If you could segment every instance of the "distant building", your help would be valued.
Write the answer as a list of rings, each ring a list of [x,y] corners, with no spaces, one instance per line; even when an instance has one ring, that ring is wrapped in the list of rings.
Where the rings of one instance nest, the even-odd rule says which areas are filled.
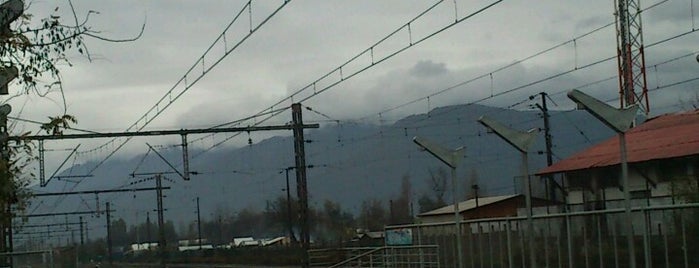
[[[129,251],[134,252],[139,252],[144,251],[153,250],[157,249],[158,245],[158,243],[156,242],[151,243],[145,242],[147,243],[139,243],[131,244],[129,248]]]
[[[253,237],[241,237],[237,238],[233,238],[232,245],[233,247],[237,247],[244,246],[248,245],[252,243],[257,243]]]
[[[179,246],[178,247],[178,251],[182,252],[183,251],[205,250],[210,250],[214,249],[213,245],[209,244],[202,244],[201,246],[197,245]]]
[[[261,242],[261,246],[267,246],[265,247],[272,246],[286,246],[290,245],[290,241],[291,241],[289,237],[281,236],[283,237],[279,237],[268,239],[262,239]]]
[[[230,247],[240,247],[263,246],[267,247],[272,246],[288,246],[291,241],[289,237],[282,236],[280,237],[260,239],[255,239],[252,237],[246,237],[234,238],[232,243],[231,243]]]
[[[675,197],[688,189],[696,189],[699,169],[699,109],[688,112],[662,115],[651,119],[625,132],[627,144],[627,157],[629,169],[629,187],[633,206],[668,204],[679,202]],[[564,185],[568,194],[566,202],[574,211],[585,210],[593,210],[622,207],[624,197],[621,176],[619,137],[615,136],[607,140],[586,149],[539,171],[536,175],[560,175],[564,180]]]
[[[525,196],[520,194],[515,195],[507,195],[499,196],[481,197],[459,202],[459,212],[462,220],[478,219],[485,218],[494,218],[514,216],[518,216],[518,209],[526,208]],[[454,205],[448,205],[434,210],[422,213],[417,216],[422,223],[454,222]],[[543,207],[553,205],[556,203],[546,200],[532,197],[532,207]]]
[[[350,240],[350,245],[356,247],[382,246],[383,246],[384,242],[384,231],[371,231],[363,229],[357,229],[354,237]]]

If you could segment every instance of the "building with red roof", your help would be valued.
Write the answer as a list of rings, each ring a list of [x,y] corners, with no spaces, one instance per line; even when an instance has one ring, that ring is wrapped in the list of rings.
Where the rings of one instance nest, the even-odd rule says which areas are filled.
[[[690,185],[696,187],[699,168],[699,110],[663,115],[652,118],[626,132],[627,152],[629,171],[630,190],[634,205],[649,204],[666,204],[676,202],[676,196]],[[619,137],[615,136],[538,171],[536,175],[563,175],[568,193],[567,203],[571,205],[582,205],[586,209],[599,209],[613,207],[620,207],[620,202],[623,198],[621,178]]]

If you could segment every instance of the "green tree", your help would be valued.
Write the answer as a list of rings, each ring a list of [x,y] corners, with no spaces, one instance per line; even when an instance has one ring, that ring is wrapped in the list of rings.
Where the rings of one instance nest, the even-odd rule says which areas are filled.
[[[72,66],[69,55],[73,53],[84,55],[89,60],[91,59],[89,51],[85,42],[87,38],[108,42],[126,42],[138,39],[143,32],[145,24],[138,35],[132,39],[116,40],[101,36],[98,31],[91,27],[89,21],[90,16],[99,13],[94,11],[89,11],[80,18],[69,0],[71,17],[64,20],[59,13],[59,9],[55,8],[51,14],[45,18],[37,19],[29,12],[25,11],[9,28],[0,30],[0,68],[17,69],[17,77],[10,84],[20,85],[21,90],[1,101],[4,103],[13,98],[27,94],[35,94],[40,97],[46,97],[49,93],[58,92],[61,96],[63,107],[63,114],[53,117],[49,117],[50,122],[41,127],[52,134],[61,134],[61,128],[68,128],[70,123],[77,123],[75,117],[67,114],[67,107],[62,85],[60,66]],[[25,189],[35,177],[29,165],[37,159],[33,154],[34,146],[24,141],[20,141],[9,146],[9,151],[5,157],[12,160],[3,162],[0,166],[0,206],[0,219],[10,219],[9,215],[5,215],[8,206],[13,205],[15,210],[22,211],[28,204],[31,193]],[[23,136],[29,133],[18,135]]]
[[[55,117],[49,116],[49,122],[41,125],[41,129],[52,135],[62,135],[63,133],[62,129],[69,129],[71,124],[77,124],[77,120],[73,115],[63,114],[65,115]]]
[[[437,200],[431,197],[427,194],[422,194],[418,200],[419,210],[420,214],[421,213],[427,212],[441,207],[447,206],[445,202],[441,200]]]
[[[444,168],[440,167],[435,170],[429,168],[429,176],[427,179],[427,183],[430,187],[430,190],[427,192],[422,194],[418,200],[419,208],[420,213],[426,212],[446,205],[446,202],[444,200],[444,196],[446,191],[447,183],[447,172]]]
[[[278,235],[289,235],[289,225],[291,225],[292,232],[298,225],[298,203],[295,198],[291,197],[291,200],[287,200],[286,194],[278,195],[273,201],[268,202],[266,212],[269,231],[273,234]],[[294,234],[294,239],[298,239],[298,234]]]
[[[319,215],[319,225],[316,229],[316,236],[323,244],[327,244],[340,246],[344,242],[350,240],[353,236],[355,223],[354,216],[350,213],[342,209],[341,205],[339,203],[329,200],[325,200],[322,211]]]
[[[259,237],[266,235],[266,229],[265,218],[264,214],[254,210],[251,208],[246,208],[238,212],[231,225],[233,237],[248,237],[246,236]]]
[[[110,231],[110,236],[112,241],[112,245],[116,247],[122,247],[127,246],[131,243],[131,239],[127,230],[127,223],[122,219],[120,218],[111,222]]]
[[[412,212],[412,184],[408,175],[403,175],[401,182],[401,190],[398,197],[391,202],[390,213],[390,224],[403,224],[412,223],[413,219]]]
[[[372,231],[383,230],[384,226],[388,223],[388,214],[383,204],[380,200],[376,199],[372,199],[363,201],[359,218],[359,225],[363,228]]]

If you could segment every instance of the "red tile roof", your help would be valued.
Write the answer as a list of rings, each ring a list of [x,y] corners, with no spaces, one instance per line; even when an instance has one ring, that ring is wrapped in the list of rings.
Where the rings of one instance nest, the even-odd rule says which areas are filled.
[[[658,159],[665,159],[699,154],[699,109],[688,112],[662,115],[651,119],[640,125],[631,129],[626,132],[627,150],[628,163],[641,162]],[[571,156],[537,172],[539,175],[565,172],[616,165],[620,164],[620,155],[619,138],[616,136]]]

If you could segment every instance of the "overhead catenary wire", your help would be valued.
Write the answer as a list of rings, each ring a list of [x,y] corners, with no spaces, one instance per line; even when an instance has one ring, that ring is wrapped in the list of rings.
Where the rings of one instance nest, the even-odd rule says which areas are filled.
[[[648,92],[656,92],[660,89],[672,87],[691,82],[699,80],[699,77],[696,77],[660,86],[653,90]],[[387,159],[381,156],[365,159],[364,160],[368,163],[379,163]],[[475,159],[474,160],[481,164],[494,161],[503,161],[499,158],[486,161],[482,159],[487,158],[488,157],[484,155],[480,155],[479,158]],[[365,163],[354,163],[354,165],[340,167],[340,169],[351,169],[356,167],[365,165]],[[592,143],[599,142],[599,140],[591,140],[589,137],[585,136],[586,141],[584,143],[590,144]],[[575,110],[567,110],[565,111],[561,111],[556,115],[561,114],[565,115]],[[406,154],[408,150],[404,150],[396,154]],[[562,157],[554,152],[554,156],[559,159]],[[447,143],[457,140],[458,138],[449,140]],[[606,101],[610,102],[615,100],[613,99]],[[668,63],[666,61],[662,63]]]
[[[251,116],[248,118],[256,118],[261,117],[261,114],[269,110],[273,110],[277,107],[288,101],[294,102],[294,98],[304,92],[311,90],[314,91],[308,96],[295,101],[301,103],[322,93],[333,88],[351,78],[366,71],[379,64],[409,49],[414,46],[423,42],[454,26],[486,11],[504,1],[498,0],[490,3],[461,18],[454,19],[455,21],[413,41],[412,33],[410,30],[411,24],[427,14],[445,1],[441,0],[435,3],[401,26],[364,50],[352,57],[348,60],[312,82],[301,88],[294,91],[288,96],[281,99],[270,106]],[[406,31],[409,37],[409,43],[406,45],[389,53],[383,57],[377,59],[374,53],[374,48],[402,31]],[[343,72],[343,68],[360,59],[363,56],[369,56],[371,60],[370,63],[347,75]],[[320,89],[317,88],[317,84],[334,75],[339,75],[340,78]],[[262,119],[257,121],[254,125],[262,123],[276,116],[281,112],[269,114]],[[221,145],[237,135],[234,135],[210,147],[207,151]],[[237,120],[217,125],[222,126],[235,122],[240,122]]]
[[[139,131],[143,129],[161,114],[222,61],[239,47],[288,4],[292,0],[286,0],[275,9],[255,27],[250,26],[250,31],[231,47],[225,51],[225,53],[210,65],[206,66],[204,60],[206,57],[219,42],[223,42],[226,48],[228,48],[225,36],[228,31],[239,19],[247,9],[251,20],[252,16],[252,7],[251,9],[252,0],[250,0],[242,7],[234,18],[223,31],[206,50],[174,85],[144,114],[139,119],[125,130],[130,131],[134,130]],[[97,163],[88,173],[91,174],[132,139],[130,137],[126,138],[102,160]],[[201,73],[195,74],[195,78],[189,82],[188,77],[195,72],[198,65],[202,65],[202,69]],[[112,140],[94,149],[82,152],[85,153],[101,149],[117,139]],[[180,92],[176,91],[183,85]]]
[[[615,79],[617,76],[612,76],[567,89],[564,89],[554,93],[552,95],[564,93],[573,89],[578,89],[594,85]],[[699,80],[699,77],[696,77],[663,85],[659,85],[655,88],[648,91],[651,92],[656,91],[660,89],[677,86],[683,84]],[[566,115],[573,110],[569,111],[563,111],[552,116],[562,115],[577,129],[579,134],[585,139],[586,143],[591,144],[593,141],[573,122]],[[386,137],[386,130],[381,130],[381,135],[374,133],[363,137],[352,139],[352,141],[345,143],[351,144],[360,142],[377,136]],[[681,56],[662,61],[650,66],[658,66],[662,65],[695,55],[698,52],[691,52],[693,53],[688,53]],[[406,126],[403,125],[399,126],[382,127],[390,129],[397,130],[406,128]],[[526,101],[519,101],[511,105],[508,105],[508,108],[520,105]],[[426,128],[437,125],[421,125],[420,128]],[[311,157],[317,156],[315,153],[308,156]],[[606,102],[610,102],[617,99],[610,99]],[[418,120],[421,121],[426,120],[426,118],[422,118]],[[321,153],[332,151],[330,150],[326,150]],[[336,149],[342,146],[336,146],[335,149]],[[518,122],[518,124],[524,123],[526,122]],[[372,160],[376,162],[376,159]],[[348,144],[343,144],[344,146]]]
[[[222,32],[206,50],[174,85],[143,115],[139,119],[126,129],[126,131],[134,130],[139,131],[145,128],[148,124],[154,120],[181,96],[200,80],[211,70],[215,67],[247,40],[288,4],[292,0],[286,0],[274,10],[255,27],[251,26],[250,31],[246,34],[236,43],[232,47],[228,48],[227,41],[225,36],[228,31],[239,19],[246,9],[250,12],[250,16],[252,16],[251,5],[252,1],[250,0],[243,6],[234,18]],[[220,57],[209,66],[205,66],[204,60],[206,57],[219,42],[223,42],[227,49],[222,57]],[[101,166],[127,143],[131,140],[132,137],[127,137],[91,169],[86,173],[91,174]],[[107,142],[93,149],[81,152],[79,154],[87,154],[102,149],[116,141],[116,137]],[[188,77],[200,64],[202,67],[202,71],[190,84]],[[180,85],[184,85],[181,91],[177,92],[176,91]],[[72,188],[78,187],[76,183]],[[58,203],[62,202],[61,199]]]
[[[355,76],[396,55],[448,29],[455,25],[483,12],[500,3],[502,0],[493,2],[477,10],[462,18],[456,20],[452,23],[440,28],[425,36],[412,42],[412,34],[409,44],[377,60],[374,59],[374,49],[382,43],[403,30],[408,29],[413,22],[424,16],[444,2],[444,0],[440,0],[423,11],[418,15],[407,22],[366,49],[324,75],[305,86],[295,91],[291,94],[259,112],[244,119],[240,119],[224,123],[214,126],[214,128],[221,127],[233,124],[239,124],[244,121],[264,116],[266,117],[252,125],[256,126],[272,118],[289,109],[288,107],[281,109],[274,109],[287,101],[293,101],[294,97],[308,90],[313,89],[313,94],[299,101],[302,102],[336,86],[350,78]],[[368,53],[371,53],[371,64],[348,75],[344,75],[343,68]],[[241,134],[237,133],[230,136],[200,152],[192,156],[193,159],[225,143],[231,139]],[[340,79],[319,90],[316,87],[318,83],[336,73],[340,74]]]
[[[45,125],[46,123],[28,119],[21,118],[19,117],[7,116],[8,119],[24,122],[40,125]],[[82,129],[69,126],[66,126],[62,128],[88,133],[100,133],[96,131]]]

